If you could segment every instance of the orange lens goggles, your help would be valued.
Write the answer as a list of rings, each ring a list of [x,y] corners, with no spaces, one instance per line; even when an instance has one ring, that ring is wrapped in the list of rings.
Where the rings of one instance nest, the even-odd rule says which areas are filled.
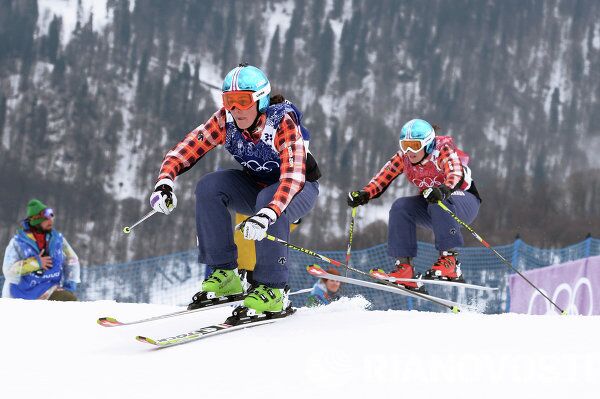
[[[242,110],[246,110],[252,107],[255,102],[254,95],[253,97],[254,92],[250,91],[231,91],[223,93],[223,104],[226,110],[230,111],[235,107]]]
[[[423,141],[419,140],[413,140],[409,139],[407,140],[401,140],[400,142],[400,146],[403,153],[407,153],[409,151],[416,153],[420,151],[423,147]]]

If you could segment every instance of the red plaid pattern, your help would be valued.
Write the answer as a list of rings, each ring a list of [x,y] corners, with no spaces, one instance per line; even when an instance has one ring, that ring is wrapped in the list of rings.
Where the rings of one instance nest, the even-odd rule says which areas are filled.
[[[396,177],[403,173],[404,164],[400,150],[394,155],[363,189],[369,193],[370,198],[375,198],[383,192]],[[440,154],[435,160],[437,167],[443,170],[444,178],[444,185],[450,188],[454,189],[463,177],[464,173],[458,154],[448,145],[445,145],[440,148]],[[432,161],[425,159],[422,164]]]
[[[170,179],[174,181],[176,177],[193,167],[198,160],[211,150],[217,146],[225,143],[226,134],[225,125],[226,115],[224,107],[218,111],[204,124],[199,126],[188,134],[165,155],[157,181],[166,178]]]
[[[444,185],[452,189],[454,189],[459,182],[463,177],[464,173],[462,165],[457,153],[449,145],[443,145],[440,150],[440,154],[437,160],[437,165],[443,169],[445,178]]]
[[[279,216],[289,204],[293,198],[303,187],[305,182],[306,162],[306,152],[301,132],[298,125],[294,121],[288,113],[283,119],[275,135],[274,144],[281,158],[280,175],[280,184],[272,200],[269,205]]]
[[[302,136],[299,128],[290,115],[285,115],[275,134],[274,142],[281,159],[280,173],[280,185],[269,205],[279,216],[289,204],[293,198],[302,188],[305,182],[305,171],[306,152]],[[165,155],[157,181],[166,178],[173,180],[178,176],[193,167],[198,160],[215,147],[225,143],[226,135],[226,110],[221,107],[205,124],[201,125],[185,136],[183,140],[176,145]],[[261,115],[256,128],[251,135],[245,136],[250,140],[259,140],[266,122],[266,115]]]
[[[362,189],[368,192],[371,199],[379,196],[389,185],[397,177],[403,172],[403,164],[402,157],[398,151],[371,180],[368,185]]]

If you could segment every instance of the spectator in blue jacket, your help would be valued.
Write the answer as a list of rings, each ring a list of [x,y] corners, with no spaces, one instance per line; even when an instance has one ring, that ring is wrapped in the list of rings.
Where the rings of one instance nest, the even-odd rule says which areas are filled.
[[[340,290],[341,284],[339,281],[320,278],[314,285],[312,290],[307,299],[307,306],[326,305],[340,298]],[[328,268],[327,273],[336,275],[340,275],[339,271],[333,268]]]
[[[54,217],[54,211],[36,199],[32,199],[27,206],[27,218],[23,220],[22,227],[11,240],[6,248],[3,265],[3,272],[6,280],[2,292],[3,298],[38,299],[44,299],[64,301],[73,301],[78,300],[74,293],[80,280],[80,265],[77,255],[61,233],[53,229]]]

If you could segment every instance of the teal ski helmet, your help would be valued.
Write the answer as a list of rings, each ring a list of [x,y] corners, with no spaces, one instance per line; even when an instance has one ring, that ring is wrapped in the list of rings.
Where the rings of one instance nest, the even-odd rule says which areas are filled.
[[[422,148],[424,148],[426,154],[430,154],[433,150],[435,146],[435,130],[431,124],[424,120],[420,119],[413,119],[404,124],[401,130],[399,138],[400,146],[403,152],[411,151],[416,152]],[[417,150],[412,144],[411,141],[420,142],[420,146]]]
[[[258,101],[258,110],[260,113],[264,113],[269,105],[271,88],[270,83],[265,73],[258,68],[247,64],[239,64],[239,66],[231,70],[226,76],[222,85],[222,93],[233,91],[250,91],[254,92],[253,97],[255,101]]]

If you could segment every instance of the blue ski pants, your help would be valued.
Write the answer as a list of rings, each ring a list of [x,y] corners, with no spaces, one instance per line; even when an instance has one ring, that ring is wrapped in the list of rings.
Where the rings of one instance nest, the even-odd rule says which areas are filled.
[[[199,250],[199,261],[213,268],[233,269],[237,267],[237,248],[234,242],[234,234],[230,209],[251,216],[270,203],[279,185],[279,182],[263,188],[257,185],[254,179],[242,170],[229,169],[207,174],[200,179],[196,187],[196,222]],[[289,274],[287,266],[288,248],[266,239],[256,242],[256,264],[253,274],[253,281],[277,288],[283,288],[287,283]],[[301,191],[297,193],[276,222],[268,228],[268,233],[284,240],[289,241],[290,224],[304,216],[315,206],[319,191],[319,182],[306,182]]]
[[[458,222],[436,204],[429,204],[421,195],[399,198],[393,204],[389,212],[388,235],[388,253],[392,258],[417,257],[417,247],[416,226],[418,225],[432,230],[435,237],[435,246],[438,251],[443,251],[462,246],[464,242]],[[469,225],[476,218],[481,203],[473,194],[463,191],[454,191],[448,200],[442,201],[456,216]]]

